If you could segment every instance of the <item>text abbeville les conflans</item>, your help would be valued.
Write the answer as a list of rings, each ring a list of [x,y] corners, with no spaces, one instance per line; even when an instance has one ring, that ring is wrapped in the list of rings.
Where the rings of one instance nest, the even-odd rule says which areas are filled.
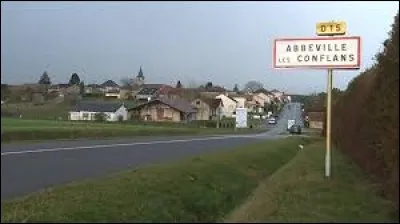
[[[286,52],[306,52],[309,54],[301,54],[297,56],[298,62],[310,62],[308,61],[317,62],[322,62],[326,61],[327,62],[352,62],[355,60],[355,56],[353,53],[347,54],[348,49],[346,43],[338,44],[321,44],[309,43],[311,44],[291,45],[286,46]],[[314,52],[327,52],[325,51],[332,52],[343,52],[334,55],[320,54],[311,53]]]

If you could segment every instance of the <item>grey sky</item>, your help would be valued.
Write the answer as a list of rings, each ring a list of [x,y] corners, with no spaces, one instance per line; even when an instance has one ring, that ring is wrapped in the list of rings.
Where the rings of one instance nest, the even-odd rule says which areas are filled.
[[[386,39],[398,9],[398,2],[207,2],[5,2],[1,1],[1,75],[2,83],[35,83],[45,69],[49,73],[53,83],[66,83],[74,71],[87,83],[101,83],[108,79],[112,79],[119,83],[122,77],[135,76],[142,64],[147,82],[175,84],[178,79],[185,85],[194,82],[201,84],[209,80],[216,84],[231,88],[237,83],[241,86],[249,80],[259,80],[269,89],[275,88],[292,93],[307,93],[324,90],[326,86],[326,72],[309,70],[272,70],[272,42],[274,38],[289,37],[315,37],[315,25],[317,21],[342,20],[347,22],[349,35],[362,36],[363,55],[362,70],[370,65],[374,56],[381,47],[381,43]],[[359,71],[343,71],[334,73],[334,86],[343,89]]]

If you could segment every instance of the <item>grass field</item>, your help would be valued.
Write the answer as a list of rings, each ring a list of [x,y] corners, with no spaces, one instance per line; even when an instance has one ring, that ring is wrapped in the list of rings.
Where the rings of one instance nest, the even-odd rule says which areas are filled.
[[[99,179],[90,180],[46,190],[40,193],[7,202],[2,202],[1,209],[1,222],[36,222],[40,221],[69,222],[82,221],[89,222],[142,222],[179,222],[183,221],[194,222],[205,222],[218,220],[244,201],[257,186],[259,182],[271,174],[295,156],[298,144],[306,140],[295,138],[289,140],[258,143],[232,151],[187,159],[175,164],[154,165],[134,170],[127,171]]]
[[[248,221],[275,222],[297,221],[302,222],[335,222],[346,221],[353,222],[390,221],[391,204],[375,195],[374,188],[364,177],[357,168],[335,150],[332,180],[323,180],[323,142],[314,138],[306,138],[292,137],[287,139],[260,142],[227,152],[212,154],[186,159],[178,163],[146,166],[135,170],[126,171],[101,178],[83,181],[45,190],[26,197],[3,202],[1,206],[1,222],[8,222],[179,222],[244,222]],[[301,152],[297,149],[298,144],[304,144],[305,148]]]
[[[226,218],[225,222],[297,222],[307,222],[311,223],[322,222],[330,223],[359,222],[394,222],[399,214],[394,214],[394,204],[376,195],[380,189],[370,183],[358,167],[337,150],[333,150],[332,175],[330,179],[324,179],[324,141],[319,141],[306,147],[292,160],[278,171],[263,181],[244,204],[235,210]]]
[[[235,133],[234,129],[226,129],[185,127],[165,126],[160,125],[156,126],[148,125],[141,125],[125,123],[106,123],[86,122],[78,121],[74,122],[70,121],[42,120],[32,120],[9,118],[1,118],[2,142],[18,141],[25,140],[39,140],[62,139],[91,138],[121,137],[126,136],[159,136],[164,135],[168,136],[179,135],[217,134],[240,133],[247,133],[263,131],[259,129],[238,129]]]
[[[31,103],[15,103],[13,104],[5,104],[1,106],[2,111],[20,114],[22,114],[23,118],[28,119],[44,119],[55,120],[60,118],[64,120],[68,120],[68,112],[71,108],[70,104],[64,103],[55,104],[57,103],[51,103],[40,105],[34,105]]]

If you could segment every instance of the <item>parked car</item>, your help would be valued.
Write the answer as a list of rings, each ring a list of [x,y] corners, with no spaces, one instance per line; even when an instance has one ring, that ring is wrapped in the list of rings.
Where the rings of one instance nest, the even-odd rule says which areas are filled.
[[[277,123],[275,118],[273,117],[268,119],[268,124],[276,124]]]
[[[290,133],[293,134],[300,134],[302,133],[301,126],[296,124],[294,125],[292,125],[289,130]]]

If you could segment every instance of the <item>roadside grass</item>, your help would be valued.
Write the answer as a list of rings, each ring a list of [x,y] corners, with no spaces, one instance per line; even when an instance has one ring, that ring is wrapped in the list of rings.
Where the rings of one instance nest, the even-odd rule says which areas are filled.
[[[273,173],[289,161],[296,155],[298,144],[306,145],[314,140],[308,138],[293,137],[285,139],[262,141],[225,152],[185,159],[178,163],[146,166],[135,170],[126,171],[101,178],[88,180],[48,189],[25,197],[2,202],[1,207],[1,222],[8,222],[159,222],[217,222],[244,201],[258,185],[261,181]]]
[[[367,180],[367,178],[357,166],[348,158],[336,150],[332,151],[333,158],[332,163],[332,175],[330,179],[324,179],[324,141],[321,141],[307,146],[298,153],[296,157],[278,171],[265,179],[244,204],[231,213],[225,220],[225,222],[326,222],[334,223],[337,222],[393,222],[396,217],[398,222],[398,213],[394,218],[393,213],[393,204],[377,195],[377,188]]]
[[[219,129],[213,128],[177,127],[173,126],[138,125],[137,124],[115,123],[106,123],[86,122],[76,121],[78,122],[67,121],[45,120],[32,120],[5,118],[1,118],[2,142],[7,142],[33,140],[53,140],[62,139],[95,138],[129,137],[140,136],[167,136],[190,135],[207,135],[222,134],[245,133],[252,133],[264,131],[264,130],[256,128],[250,129],[239,129],[235,131],[234,129],[222,128]]]

